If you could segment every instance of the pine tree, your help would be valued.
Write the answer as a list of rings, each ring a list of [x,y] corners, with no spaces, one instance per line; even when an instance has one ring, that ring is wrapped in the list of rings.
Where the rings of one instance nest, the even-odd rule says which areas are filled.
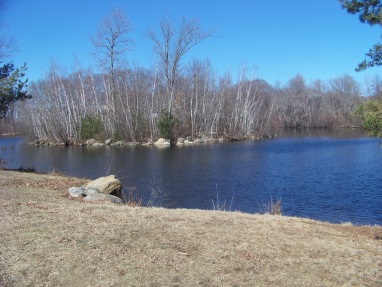
[[[371,25],[378,25],[382,26],[382,4],[380,0],[339,0],[343,8],[347,10],[348,13],[355,14],[359,14],[359,18],[362,23],[367,23]],[[360,63],[356,69],[356,71],[366,70],[369,67],[378,66],[382,65],[382,43],[377,43],[372,47],[366,55],[366,59]]]
[[[25,72],[27,69],[25,64],[20,68],[15,68],[13,63],[9,62],[0,67],[0,119],[6,117],[11,105],[16,102],[31,98],[31,95],[28,95],[26,90],[27,84],[28,79],[24,80]]]

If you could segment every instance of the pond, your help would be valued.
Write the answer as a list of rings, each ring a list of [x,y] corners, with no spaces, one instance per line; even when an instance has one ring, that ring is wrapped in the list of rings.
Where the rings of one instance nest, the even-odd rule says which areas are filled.
[[[277,138],[255,141],[198,144],[160,148],[153,146],[122,147],[32,146],[24,143],[22,138],[8,137],[0,138],[0,158],[8,162],[5,167],[10,168],[33,168],[39,172],[58,171],[72,176],[94,178],[114,173],[122,182],[126,192],[130,190],[140,194],[148,202],[150,190],[162,191],[161,205],[170,208],[185,208],[212,209],[218,206],[227,210],[255,213],[263,211],[266,205],[273,201],[281,200],[283,215],[304,217],[336,223],[349,222],[356,224],[382,225],[382,156],[381,139],[370,137],[362,131],[349,129],[331,130],[312,129],[281,132]]]

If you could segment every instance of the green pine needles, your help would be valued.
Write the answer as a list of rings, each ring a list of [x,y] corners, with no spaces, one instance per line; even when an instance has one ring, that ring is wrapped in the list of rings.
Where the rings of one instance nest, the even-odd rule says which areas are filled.
[[[360,119],[361,119],[363,127],[368,130],[370,135],[375,136],[382,137],[382,99],[369,99],[364,103],[358,106],[355,111],[355,116]]]
[[[83,120],[82,119],[81,130],[81,138],[84,139],[89,139],[97,137],[103,130],[104,129],[102,121],[99,117],[89,116],[85,116]]]
[[[175,135],[178,128],[180,122],[178,118],[174,117],[172,113],[163,111],[162,110],[161,115],[157,125],[159,130],[160,136],[166,139],[173,139]]]

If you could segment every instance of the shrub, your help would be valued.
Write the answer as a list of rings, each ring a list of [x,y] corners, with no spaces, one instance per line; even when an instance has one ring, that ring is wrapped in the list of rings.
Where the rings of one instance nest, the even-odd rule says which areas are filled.
[[[219,193],[218,186],[216,183],[216,200],[212,199],[212,206],[213,210],[218,211],[232,211],[232,209],[234,201],[234,193],[232,193],[232,197],[229,206],[227,203],[226,198],[222,203],[219,198]]]
[[[124,190],[122,193],[122,197],[125,204],[129,206],[135,207],[139,207],[143,206],[143,200],[138,190],[134,187],[130,187],[128,188],[124,188]]]
[[[146,187],[145,193],[149,196],[147,200],[144,200],[140,191],[140,190],[135,187],[128,187],[123,189],[122,196],[123,200],[126,205],[134,207],[140,207],[144,206],[149,207],[154,207],[154,206],[158,207],[162,206],[162,201],[166,195],[161,178],[157,178],[153,177]]]
[[[81,138],[83,139],[87,139],[94,138],[98,135],[103,131],[103,124],[100,118],[98,117],[89,116],[85,116],[82,121],[81,126]]]
[[[358,106],[355,111],[355,116],[361,119],[363,127],[369,131],[370,135],[375,136],[382,137],[382,100],[376,100],[372,99],[374,100],[369,100],[365,103]]]
[[[267,213],[273,215],[282,215],[282,204],[281,199],[279,199],[275,201],[274,200],[272,196],[270,196],[270,200],[269,202],[262,205],[261,210],[262,213]]]
[[[160,136],[166,139],[170,139],[174,138],[175,132],[178,127],[179,123],[179,119],[178,119],[171,114],[173,113],[162,111],[161,116],[159,120],[157,125],[159,130]]]

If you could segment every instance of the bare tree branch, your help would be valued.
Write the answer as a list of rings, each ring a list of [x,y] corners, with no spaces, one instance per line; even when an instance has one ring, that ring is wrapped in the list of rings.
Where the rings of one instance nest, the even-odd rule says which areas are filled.
[[[132,24],[120,9],[113,9],[109,15],[102,19],[95,34],[91,39],[93,45],[95,49],[94,55],[98,62],[101,68],[106,70],[109,76],[111,91],[106,94],[111,96],[110,102],[111,104],[110,110],[112,122],[115,122],[116,110],[116,97],[115,74],[115,70],[116,66],[127,52],[132,50],[134,43],[132,39],[128,37],[133,28]]]
[[[134,41],[127,36],[134,28],[128,19],[120,9],[113,9],[109,15],[102,19],[94,36],[90,37],[95,50],[94,55],[97,59],[102,67],[105,68],[111,72],[115,68],[115,64],[122,59],[122,56],[126,53],[132,50],[134,46]]]
[[[175,85],[178,75],[180,67],[180,62],[188,51],[201,42],[212,35],[212,32],[206,32],[202,31],[198,19],[188,19],[182,18],[179,25],[179,29],[174,29],[175,25],[171,23],[170,19],[168,17],[161,19],[160,28],[160,36],[157,35],[153,29],[146,32],[146,37],[152,41],[154,45],[154,50],[161,60],[161,65],[164,71],[167,84],[166,93],[168,100],[168,112],[171,113],[175,91]]]

